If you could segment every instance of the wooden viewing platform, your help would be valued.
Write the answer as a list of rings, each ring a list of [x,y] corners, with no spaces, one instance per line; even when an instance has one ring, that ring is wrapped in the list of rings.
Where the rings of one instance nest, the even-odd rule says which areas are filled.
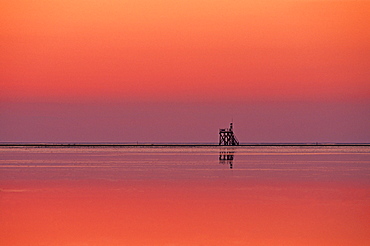
[[[221,145],[232,146],[239,145],[239,142],[236,137],[233,131],[233,123],[230,123],[230,128],[220,129],[219,132],[219,145]]]

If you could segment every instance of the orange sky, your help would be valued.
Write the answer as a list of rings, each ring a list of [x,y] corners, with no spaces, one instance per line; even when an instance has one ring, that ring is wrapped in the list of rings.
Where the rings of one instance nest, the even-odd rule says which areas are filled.
[[[370,27],[370,1],[352,1],[265,0],[261,1],[197,0],[176,1],[168,0],[112,0],[108,1],[54,0],[15,0],[0,2],[0,77],[1,89],[0,96],[3,101],[68,101],[72,100],[105,101],[196,101],[305,100],[311,101],[332,100],[337,101],[370,100]]]

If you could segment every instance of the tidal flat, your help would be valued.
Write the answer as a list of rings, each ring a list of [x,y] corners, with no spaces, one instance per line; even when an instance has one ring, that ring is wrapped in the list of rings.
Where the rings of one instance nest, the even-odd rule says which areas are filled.
[[[79,146],[63,147],[1,146],[0,154],[0,245],[247,245],[369,245],[370,238],[370,146],[365,146],[187,146],[113,146],[97,147]]]

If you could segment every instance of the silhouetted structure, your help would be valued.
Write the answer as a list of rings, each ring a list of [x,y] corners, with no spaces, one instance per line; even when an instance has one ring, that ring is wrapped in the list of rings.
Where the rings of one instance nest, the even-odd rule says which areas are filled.
[[[230,123],[230,128],[222,129],[219,130],[219,145],[228,145],[226,146],[233,145],[239,145],[239,142],[233,132],[233,123]]]

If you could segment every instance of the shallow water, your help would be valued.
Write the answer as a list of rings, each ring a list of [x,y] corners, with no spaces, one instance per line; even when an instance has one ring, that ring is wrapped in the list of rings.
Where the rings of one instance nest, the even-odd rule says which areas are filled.
[[[0,245],[6,245],[365,245],[370,243],[370,148],[354,146],[282,147],[199,147],[63,147],[42,148],[8,147],[0,148]]]

